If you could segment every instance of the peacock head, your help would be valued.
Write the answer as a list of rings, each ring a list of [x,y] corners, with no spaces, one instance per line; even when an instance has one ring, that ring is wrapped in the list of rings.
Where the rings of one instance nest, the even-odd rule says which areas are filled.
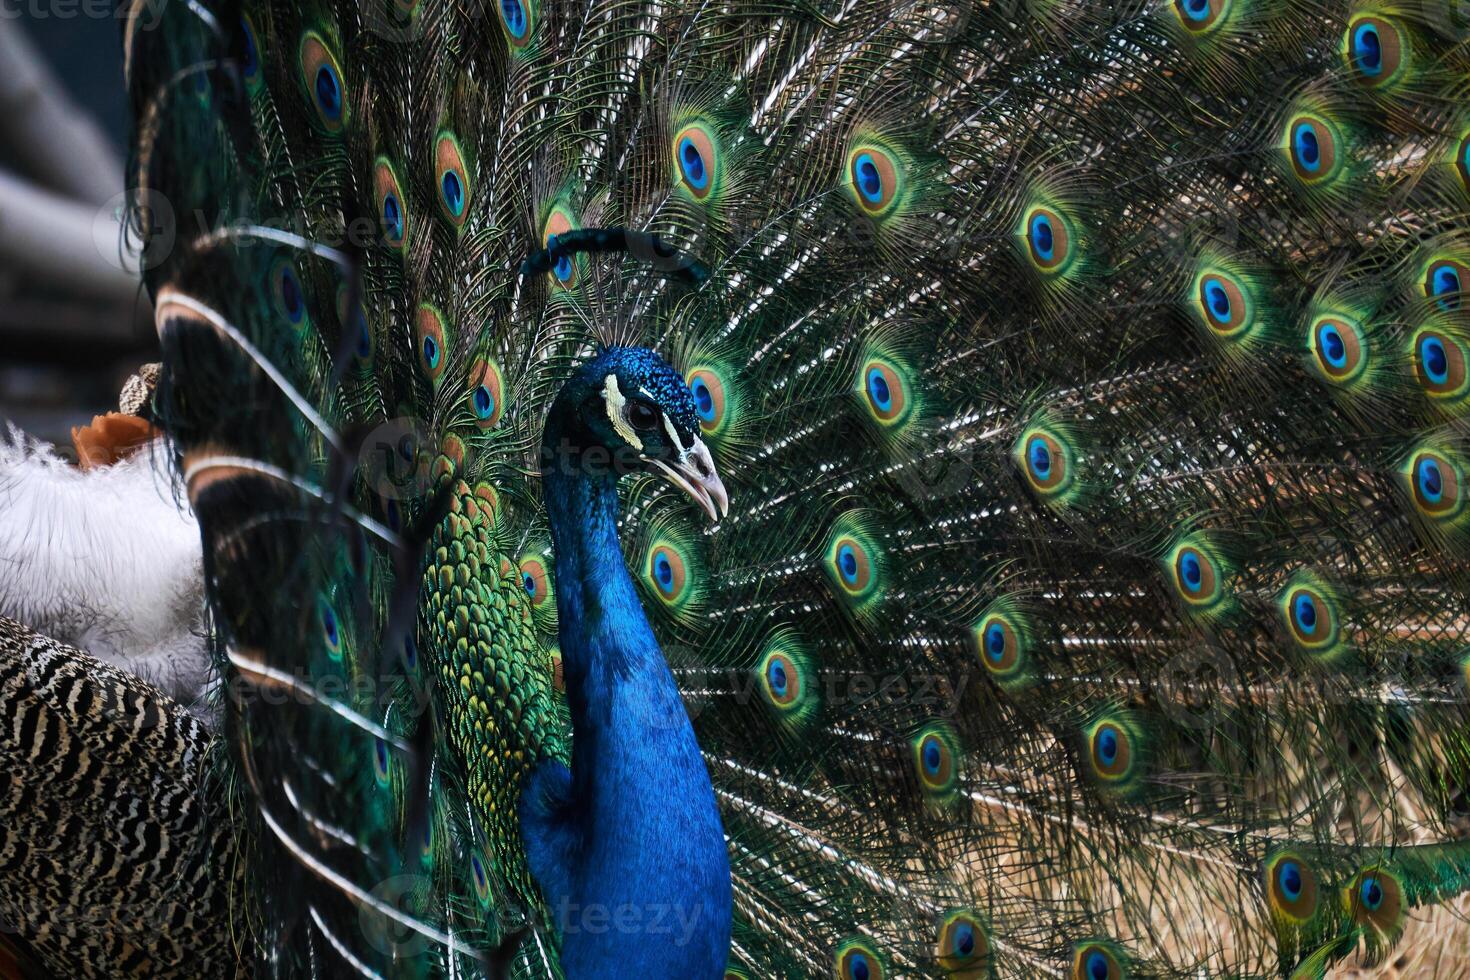
[[[655,472],[688,494],[715,521],[728,512],[728,497],[708,449],[701,439],[694,397],[684,380],[661,356],[644,347],[609,347],[578,369],[553,401],[543,442],[544,465],[591,475],[610,475],[612,479],[639,470]]]

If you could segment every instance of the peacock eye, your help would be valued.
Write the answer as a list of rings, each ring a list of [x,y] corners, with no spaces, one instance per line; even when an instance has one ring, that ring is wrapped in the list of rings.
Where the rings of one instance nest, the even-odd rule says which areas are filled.
[[[628,418],[631,425],[636,429],[642,431],[651,431],[657,427],[659,420],[659,411],[649,403],[641,401],[631,401],[628,407]]]

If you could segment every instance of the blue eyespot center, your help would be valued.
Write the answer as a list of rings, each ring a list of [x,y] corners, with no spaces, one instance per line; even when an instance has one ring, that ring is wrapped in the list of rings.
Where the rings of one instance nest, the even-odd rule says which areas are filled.
[[[1375,911],[1381,906],[1384,899],[1384,891],[1377,877],[1368,877],[1362,881],[1359,894],[1363,906],[1370,911]]]
[[[892,394],[889,384],[882,371],[875,367],[868,371],[867,382],[868,392],[875,406],[881,411],[889,411],[892,406]]]
[[[854,980],[870,980],[870,968],[866,956],[860,953],[856,953],[850,958],[851,975]]]
[[[1097,739],[1097,751],[1099,760],[1106,766],[1111,766],[1117,761],[1119,748],[1118,732],[1110,727],[1104,727],[1099,733]]]
[[[401,239],[403,235],[402,212],[396,195],[390,193],[384,196],[383,207],[383,218],[385,227],[389,230],[391,237],[395,239]]]
[[[693,140],[686,136],[681,140],[679,148],[679,159],[684,176],[693,187],[700,190],[707,186],[709,174],[704,160]]]
[[[1298,164],[1304,169],[1315,172],[1321,165],[1321,151],[1317,134],[1313,126],[1309,123],[1304,122],[1297,125],[1294,135],[1293,144]]]
[[[438,344],[434,337],[430,336],[425,336],[423,340],[423,353],[424,359],[429,368],[433,369],[437,367],[440,359],[440,349]]]
[[[1027,454],[1028,462],[1034,476],[1039,479],[1045,480],[1050,476],[1052,468],[1051,452],[1046,443],[1040,436],[1034,436],[1028,445]]]
[[[387,771],[389,764],[389,755],[387,745],[381,738],[375,740],[375,760],[379,771]]]
[[[1054,234],[1051,222],[1047,216],[1039,214],[1032,217],[1030,228],[1030,235],[1032,247],[1039,258],[1045,261],[1051,261],[1054,257]]]
[[[691,391],[694,397],[697,414],[703,422],[713,422],[715,418],[715,405],[713,396],[708,385],[703,378],[696,377],[691,386]]]
[[[1109,972],[1109,966],[1106,956],[1100,952],[1094,951],[1088,955],[1086,967],[1090,980],[1107,980]]]
[[[460,216],[463,212],[465,202],[464,198],[463,185],[459,176],[454,170],[446,170],[441,179],[443,199],[450,212],[456,217]]]
[[[1204,292],[1207,306],[1212,317],[1221,324],[1225,324],[1230,321],[1232,312],[1230,298],[1222,283],[1218,280],[1212,278],[1205,281]]]
[[[335,647],[340,643],[340,635],[335,614],[330,607],[323,605],[321,609],[321,619],[324,636],[330,646]]]
[[[880,203],[883,195],[882,178],[876,162],[870,153],[863,153],[858,157],[854,167],[857,187],[862,195],[869,203],[876,204]]]
[[[1453,267],[1446,265],[1435,270],[1432,279],[1432,289],[1434,297],[1439,298],[1440,309],[1449,310],[1458,308],[1459,304],[1458,295],[1461,291],[1461,281],[1458,273]]]
[[[245,58],[243,66],[243,72],[248,77],[254,77],[259,71],[258,51],[254,34],[249,25],[242,16],[240,22],[241,30],[243,35]]]
[[[1363,73],[1376,76],[1382,69],[1382,46],[1377,27],[1372,24],[1365,24],[1358,27],[1353,36],[1353,51],[1356,64]]]
[[[986,628],[984,635],[987,656],[994,662],[998,663],[1004,658],[1006,643],[1006,637],[1004,627],[998,623],[993,623]]]
[[[1190,19],[1196,21],[1206,20],[1210,13],[1210,0],[1183,0],[1183,10]]]
[[[501,0],[501,9],[507,28],[512,35],[518,39],[525,37],[528,24],[525,8],[520,0]]]
[[[1344,368],[1347,363],[1347,356],[1346,345],[1336,325],[1327,324],[1320,328],[1318,337],[1319,343],[1319,349],[1327,363],[1334,368]]]
[[[304,302],[299,282],[294,271],[288,267],[283,270],[281,277],[281,297],[284,309],[289,319],[294,323],[300,322],[304,313]]]
[[[527,594],[534,597],[537,592],[537,583],[535,578],[530,572],[523,573],[522,580],[523,586]]]
[[[1301,897],[1304,883],[1301,866],[1296,862],[1289,860],[1283,862],[1278,871],[1278,883],[1281,891],[1288,901],[1296,901]]]
[[[655,557],[654,564],[654,571],[655,577],[661,589],[666,592],[671,591],[674,583],[674,571],[671,563],[666,555],[660,554]]]
[[[1180,564],[1182,578],[1189,590],[1195,591],[1200,588],[1203,578],[1200,561],[1197,555],[1191,552],[1187,552],[1181,557]]]
[[[943,760],[943,749],[936,737],[931,736],[926,739],[922,748],[922,759],[925,771],[931,776],[938,776]]]
[[[839,550],[838,557],[838,565],[841,576],[848,585],[856,584],[859,569],[856,555],[852,546],[844,544]]]
[[[1444,384],[1448,379],[1449,364],[1447,352],[1443,343],[1438,337],[1425,337],[1421,342],[1421,362],[1426,374],[1430,380],[1436,384]]]
[[[953,951],[963,957],[969,957],[974,951],[976,946],[974,928],[967,923],[960,923],[953,932]]]
[[[1442,498],[1443,490],[1443,474],[1437,461],[1427,457],[1421,459],[1418,464],[1417,480],[1421,495],[1430,503],[1439,503]]]
[[[478,385],[473,394],[474,409],[477,416],[482,419],[489,418],[495,410],[495,402],[487,386],[483,385]]]
[[[477,855],[471,855],[472,872],[476,889],[483,892],[488,886],[485,870],[482,863]]]
[[[788,690],[788,676],[784,664],[778,659],[773,659],[768,668],[768,678],[772,691],[778,696],[785,696]]]
[[[329,65],[323,64],[318,68],[314,82],[315,92],[319,107],[328,118],[334,120],[340,118],[342,107],[340,87],[335,73]]]
[[[1319,617],[1316,604],[1310,596],[1305,594],[1298,594],[1293,603],[1294,613],[1298,627],[1305,633],[1311,634],[1317,630]]]

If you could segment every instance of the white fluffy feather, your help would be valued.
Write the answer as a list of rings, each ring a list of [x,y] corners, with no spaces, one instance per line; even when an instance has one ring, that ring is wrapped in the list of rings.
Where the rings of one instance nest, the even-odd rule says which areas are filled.
[[[115,465],[80,471],[11,426],[8,439],[0,438],[0,613],[142,677],[199,712],[210,673],[199,530],[193,515],[174,498],[167,478],[154,465],[163,461],[164,446],[156,444]]]

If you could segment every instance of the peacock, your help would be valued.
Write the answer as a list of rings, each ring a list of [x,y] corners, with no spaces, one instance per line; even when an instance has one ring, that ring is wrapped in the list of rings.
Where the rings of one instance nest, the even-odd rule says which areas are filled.
[[[130,221],[164,356],[151,414],[167,429],[177,489],[199,519],[220,713],[206,785],[217,792],[202,879],[227,953],[153,958],[151,975],[584,978],[1317,977],[1352,968],[1464,977],[1462,896],[1470,887],[1470,303],[1470,23],[1455,0],[497,0],[128,0],[119,15],[135,124]],[[71,975],[117,975],[87,947],[49,946],[52,968]]]

